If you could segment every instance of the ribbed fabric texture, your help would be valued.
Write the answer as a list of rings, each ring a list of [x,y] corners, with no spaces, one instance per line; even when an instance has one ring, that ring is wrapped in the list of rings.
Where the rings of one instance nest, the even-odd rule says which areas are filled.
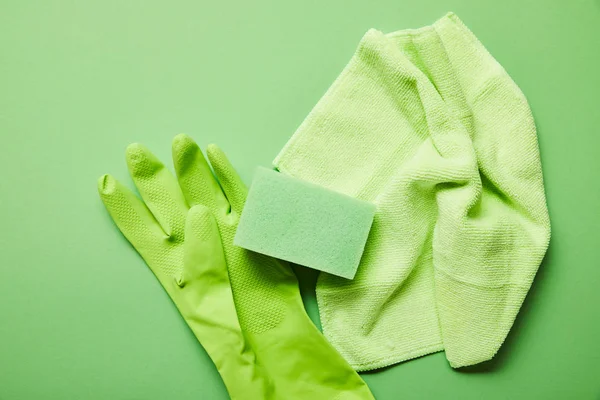
[[[535,126],[526,99],[507,73],[454,14],[449,14],[431,26],[387,34],[371,29],[363,38],[354,57],[273,162],[284,173],[377,204],[377,214],[354,282],[321,273],[317,286],[317,294],[324,334],[357,371],[378,368],[444,349],[453,368],[475,364],[492,358],[503,342],[515,318],[548,246],[550,231]]]

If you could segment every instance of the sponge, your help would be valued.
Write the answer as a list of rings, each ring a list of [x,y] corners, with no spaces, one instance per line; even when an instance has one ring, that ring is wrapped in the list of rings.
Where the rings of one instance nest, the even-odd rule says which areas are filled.
[[[266,168],[259,167],[256,171],[239,223],[234,240],[234,244],[247,249],[349,279],[353,279],[358,267],[375,213],[374,204],[347,196]]]

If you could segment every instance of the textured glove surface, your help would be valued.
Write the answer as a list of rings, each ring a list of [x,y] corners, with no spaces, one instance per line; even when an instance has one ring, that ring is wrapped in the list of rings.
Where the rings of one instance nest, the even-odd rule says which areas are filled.
[[[99,179],[100,195],[115,223],[144,259],[171,297],[188,324],[217,367],[233,399],[298,399],[310,396],[320,399],[371,399],[372,395],[362,380],[324,338],[314,326],[304,311],[295,275],[289,266],[274,259],[244,250],[233,245],[233,238],[246,195],[246,188],[221,150],[213,145],[206,151],[215,175],[196,144],[187,135],[178,135],[173,142],[173,157],[177,179],[144,147],[138,144],[130,145],[127,150],[127,161],[131,175],[144,202],[108,174]]]

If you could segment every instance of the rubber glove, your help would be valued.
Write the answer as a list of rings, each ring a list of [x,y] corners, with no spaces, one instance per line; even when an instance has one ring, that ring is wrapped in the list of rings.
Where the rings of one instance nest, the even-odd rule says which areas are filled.
[[[369,389],[359,376],[325,339],[312,323],[304,310],[296,278],[288,264],[233,246],[233,238],[248,190],[218,146],[209,146],[207,154],[214,171],[214,176],[196,143],[186,135],[178,135],[173,142],[173,158],[178,179],[172,176],[162,163],[142,145],[134,144],[127,148],[127,161],[131,175],[144,201],[143,202],[108,174],[99,179],[100,195],[115,223],[144,259],[169,294],[184,318],[217,367],[232,399],[373,399]]]

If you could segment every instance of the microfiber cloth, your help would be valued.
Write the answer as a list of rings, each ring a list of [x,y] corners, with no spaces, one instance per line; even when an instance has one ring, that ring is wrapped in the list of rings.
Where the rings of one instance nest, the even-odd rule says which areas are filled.
[[[375,206],[371,203],[329,190],[317,185],[299,180],[266,168],[258,168],[253,179],[234,239],[234,244],[244,248],[349,279],[353,279],[360,261],[375,212]]]
[[[511,327],[549,244],[550,230],[535,125],[525,97],[511,78],[456,15],[450,13],[428,27],[385,34],[372,29],[365,35],[351,61],[275,159],[274,165],[282,172],[376,204],[377,210],[357,275],[352,282],[322,273],[317,284],[317,296],[324,334],[357,371],[375,369],[444,349],[452,367],[472,365],[493,358]]]

